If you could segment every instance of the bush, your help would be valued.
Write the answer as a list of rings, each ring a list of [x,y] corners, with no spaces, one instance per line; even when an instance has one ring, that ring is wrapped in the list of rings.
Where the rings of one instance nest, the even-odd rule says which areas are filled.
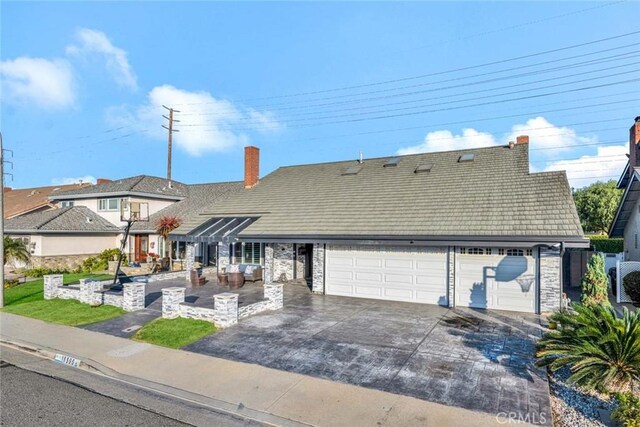
[[[558,329],[547,332],[537,344],[536,348],[537,366],[546,366],[552,371],[569,365],[571,370],[570,382],[588,389],[597,389],[603,391],[622,391],[640,381],[640,312],[631,312],[625,308],[622,317],[618,317],[611,306],[600,305],[592,307],[576,304],[571,307],[574,311],[564,311],[555,313],[549,318],[558,324]]]
[[[640,427],[640,398],[636,397],[630,392],[626,392],[624,393],[617,393],[616,398],[619,403],[618,407],[612,412],[612,419],[620,422],[623,427]]]
[[[82,271],[89,273],[96,271],[107,270],[109,261],[113,261],[114,257],[118,257],[120,250],[116,248],[113,249],[106,249],[96,256],[92,256],[85,259],[82,264]],[[127,258],[126,254],[123,254],[123,258],[122,260],[123,264],[127,264]]]
[[[623,238],[609,238],[605,235],[594,235],[590,236],[586,236],[590,239],[592,247],[598,252],[611,253],[619,253],[624,252],[623,242]]]
[[[44,275],[55,274],[69,274],[71,271],[64,269],[59,269],[40,267],[35,267],[35,268],[24,270],[23,274],[28,277],[43,277]]]
[[[632,272],[626,275],[623,280],[623,286],[626,293],[631,299],[634,302],[640,302],[640,272],[636,271],[637,272]]]
[[[605,262],[603,256],[599,254],[595,254],[590,260],[587,266],[587,270],[581,281],[582,291],[581,300],[582,304],[589,306],[594,306],[602,304],[609,305],[610,303],[608,297],[608,279],[604,269]]]

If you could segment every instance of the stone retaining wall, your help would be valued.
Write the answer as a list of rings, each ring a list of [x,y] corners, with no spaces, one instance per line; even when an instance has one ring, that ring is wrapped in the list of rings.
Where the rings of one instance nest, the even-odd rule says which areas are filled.
[[[44,298],[48,300],[53,298],[68,299],[74,299],[86,304],[97,305],[105,304],[120,307],[128,312],[140,310],[145,307],[146,282],[133,282],[123,284],[123,291],[118,293],[112,293],[104,290],[104,287],[111,285],[112,281],[108,280],[99,281],[88,279],[80,279],[79,285],[63,285],[63,275],[44,275]]]
[[[281,309],[283,305],[283,284],[264,284],[264,294],[265,300],[238,308],[238,294],[228,292],[214,295],[214,308],[198,307],[185,302],[185,296],[186,288],[180,287],[163,288],[162,318],[173,319],[179,317],[210,321],[220,328],[224,328],[237,324],[239,319],[253,315],[263,311]]]

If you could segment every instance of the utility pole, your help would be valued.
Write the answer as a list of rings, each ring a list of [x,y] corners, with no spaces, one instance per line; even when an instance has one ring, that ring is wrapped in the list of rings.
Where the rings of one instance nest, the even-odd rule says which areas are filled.
[[[168,130],[168,146],[167,169],[167,179],[171,181],[171,173],[172,151],[172,136],[173,132],[179,132],[179,130],[173,128],[173,123],[181,121],[174,119],[174,112],[181,112],[175,109],[162,105],[169,112],[169,116],[163,115],[164,118],[168,120],[168,126],[162,124],[162,127]]]
[[[2,232],[2,238],[0,241],[0,262],[1,266],[0,275],[0,308],[4,307],[4,280],[5,282],[4,267],[5,262],[4,253],[4,173],[4,153],[2,137],[2,133],[0,131],[0,186],[2,189],[2,195],[0,198],[0,229]],[[13,170],[13,163],[9,162],[11,165]]]

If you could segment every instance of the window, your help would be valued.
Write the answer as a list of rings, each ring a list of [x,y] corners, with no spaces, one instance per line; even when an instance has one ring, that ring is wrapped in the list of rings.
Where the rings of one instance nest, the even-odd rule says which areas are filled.
[[[98,199],[98,211],[119,211],[121,203],[125,203],[125,211],[127,207],[126,199],[111,198],[107,199]]]
[[[74,201],[62,201],[61,200],[60,205],[61,208],[72,207],[74,206]]]
[[[507,252],[507,256],[524,256],[524,251],[521,249],[508,249]]]
[[[526,255],[529,256],[533,256],[533,249],[527,249],[526,251]]]
[[[461,254],[478,255],[491,255],[491,248],[482,248],[475,247],[471,248],[461,248],[460,251]]]
[[[237,243],[233,244],[232,252],[235,263],[254,264],[261,264],[261,260],[264,259],[264,251],[265,245],[261,243],[245,242],[241,243]]]

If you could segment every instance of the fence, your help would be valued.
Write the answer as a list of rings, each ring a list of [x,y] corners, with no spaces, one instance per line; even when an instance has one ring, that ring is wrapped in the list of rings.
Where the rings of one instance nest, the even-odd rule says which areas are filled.
[[[623,262],[617,261],[617,296],[616,298],[618,303],[631,303],[632,301],[630,297],[626,293],[624,289],[623,282],[624,277],[628,274],[632,272],[640,271],[640,262],[633,261]]]

